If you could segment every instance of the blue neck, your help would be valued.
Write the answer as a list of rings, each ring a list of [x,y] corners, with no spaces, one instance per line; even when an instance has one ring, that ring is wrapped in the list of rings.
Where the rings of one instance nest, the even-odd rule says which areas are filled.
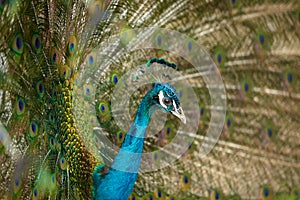
[[[134,186],[137,176],[140,165],[143,148],[145,132],[149,122],[152,113],[151,108],[152,94],[150,90],[143,99],[138,109],[134,122],[129,130],[126,135],[120,150],[115,158],[113,163],[111,167],[106,175],[102,175],[97,172],[102,166],[97,166],[94,172],[93,176],[94,180],[94,184],[93,189],[95,194],[93,194],[94,199],[98,200],[111,199],[127,199],[131,192]]]
[[[143,151],[144,138],[146,131],[147,126],[148,126],[151,115],[150,113],[151,103],[150,93],[148,92],[141,102],[136,115],[134,122],[127,133],[118,154],[115,158],[113,163],[112,168],[119,170],[133,173],[137,173],[140,165],[141,157],[142,149]]]
[[[150,118],[153,111],[150,110],[150,109],[152,105],[152,95],[151,89],[145,96],[140,104],[134,121],[134,125],[143,127],[147,127],[149,123]]]

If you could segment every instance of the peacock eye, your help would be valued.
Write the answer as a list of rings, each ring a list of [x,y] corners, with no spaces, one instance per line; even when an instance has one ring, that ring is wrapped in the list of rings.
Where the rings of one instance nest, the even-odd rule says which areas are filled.
[[[172,103],[170,99],[168,98],[164,98],[163,101],[164,104],[167,105],[171,105]]]

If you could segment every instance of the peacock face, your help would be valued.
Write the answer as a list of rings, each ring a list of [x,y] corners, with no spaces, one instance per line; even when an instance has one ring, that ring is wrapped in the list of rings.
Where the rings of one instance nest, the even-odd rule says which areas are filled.
[[[156,95],[154,95],[154,99],[153,97],[155,103],[162,111],[169,112],[180,119],[183,123],[186,123],[186,118],[182,109],[180,105],[180,102],[179,97],[176,91],[172,86],[167,83],[162,84],[160,83],[156,83],[155,85],[154,83],[153,91],[155,91]]]

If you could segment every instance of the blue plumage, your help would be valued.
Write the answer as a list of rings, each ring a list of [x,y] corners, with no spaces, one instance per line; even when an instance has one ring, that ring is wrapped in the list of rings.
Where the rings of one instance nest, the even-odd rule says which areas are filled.
[[[133,124],[127,133],[118,155],[116,156],[112,165],[108,171],[104,166],[100,165],[96,166],[93,176],[94,181],[93,190],[93,199],[100,200],[120,200],[127,199],[133,189],[137,176],[140,165],[144,142],[144,138],[149,121],[154,111],[161,110],[165,112],[169,112],[176,116],[185,122],[185,117],[180,105],[179,97],[175,89],[167,83],[156,83],[151,90],[148,91],[140,104]],[[161,59],[157,59],[160,63],[170,67],[174,67],[165,61],[161,62]]]

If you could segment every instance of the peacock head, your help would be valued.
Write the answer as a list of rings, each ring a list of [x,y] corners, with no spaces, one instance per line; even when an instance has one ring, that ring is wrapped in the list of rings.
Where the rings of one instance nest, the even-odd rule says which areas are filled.
[[[180,119],[183,123],[186,123],[186,118],[180,104],[179,96],[176,91],[170,84],[166,83],[154,83],[152,88],[153,96],[152,100],[154,105],[155,105],[161,110],[165,112],[169,112]]]

